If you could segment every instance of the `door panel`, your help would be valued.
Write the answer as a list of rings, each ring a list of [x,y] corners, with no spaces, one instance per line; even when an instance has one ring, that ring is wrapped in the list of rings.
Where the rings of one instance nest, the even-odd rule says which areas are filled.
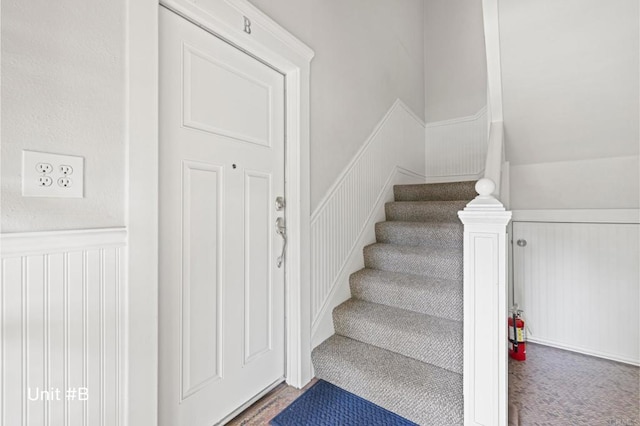
[[[257,357],[268,352],[271,348],[271,336],[272,332],[271,315],[272,310],[271,301],[272,286],[271,269],[272,260],[274,256],[271,250],[265,251],[262,247],[270,247],[270,238],[273,234],[272,218],[271,214],[274,197],[270,194],[271,180],[271,175],[257,172],[247,172],[245,179],[245,227],[245,251],[246,255],[245,290],[244,298],[245,312],[244,330],[245,344],[244,362],[247,364]]]
[[[160,424],[169,426],[210,426],[220,421],[253,397],[284,378],[284,271],[275,264],[282,247],[282,240],[276,233],[275,222],[284,212],[275,212],[274,199],[284,194],[284,76],[166,9],[161,7],[160,89]]]
[[[208,382],[220,378],[221,348],[221,306],[221,267],[220,256],[222,252],[220,245],[221,223],[221,196],[222,171],[220,166],[191,162],[183,162],[183,239],[182,243],[183,255],[181,338],[182,355],[181,362],[183,399],[188,397]]]
[[[191,46],[184,44],[184,124],[189,127],[270,147],[271,134],[270,129],[270,112],[273,107],[277,107],[276,100],[272,99],[270,86],[221,61],[234,61],[233,55],[225,55],[219,60],[209,56]],[[210,102],[225,92],[234,92],[234,99],[229,99],[230,103]],[[256,67],[261,68],[265,66],[257,62],[246,71],[252,72]],[[239,109],[243,114],[236,114]]]

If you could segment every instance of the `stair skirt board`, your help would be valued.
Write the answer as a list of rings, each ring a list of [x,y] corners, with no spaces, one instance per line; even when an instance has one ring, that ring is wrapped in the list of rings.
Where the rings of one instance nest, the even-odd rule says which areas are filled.
[[[316,376],[421,425],[461,425],[463,421],[463,385],[462,374],[463,360],[462,227],[456,214],[475,196],[474,181],[446,183],[399,185],[394,186],[394,201],[385,204],[386,221],[375,225],[376,242],[363,248],[364,267],[349,277],[351,297],[333,310],[334,334],[315,348],[311,354]]]

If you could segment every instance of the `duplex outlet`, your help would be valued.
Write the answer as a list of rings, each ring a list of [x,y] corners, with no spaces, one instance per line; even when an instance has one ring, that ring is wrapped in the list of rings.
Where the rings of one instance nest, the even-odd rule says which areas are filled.
[[[70,178],[66,177],[60,177],[57,182],[59,186],[66,188],[68,188],[72,186],[72,181]]]
[[[38,182],[39,186],[43,187],[47,187],[52,185],[53,181],[50,176],[41,176],[38,178]]]
[[[39,163],[36,165],[36,169],[38,173],[44,174],[48,174],[52,172],[53,170],[53,168],[51,164],[47,163]]]
[[[84,157],[39,152],[23,150],[22,177],[22,196],[27,197],[83,198]]]

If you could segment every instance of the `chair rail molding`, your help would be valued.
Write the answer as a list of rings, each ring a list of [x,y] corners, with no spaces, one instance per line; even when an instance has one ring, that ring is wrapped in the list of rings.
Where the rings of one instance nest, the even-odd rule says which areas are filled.
[[[507,240],[506,227],[511,218],[511,213],[493,195],[496,185],[489,179],[483,178],[476,183],[476,191],[480,194],[466,206],[464,210],[458,213],[464,225],[464,367],[463,371],[464,383],[464,426],[507,426],[507,389],[507,339],[505,321],[507,317]]]

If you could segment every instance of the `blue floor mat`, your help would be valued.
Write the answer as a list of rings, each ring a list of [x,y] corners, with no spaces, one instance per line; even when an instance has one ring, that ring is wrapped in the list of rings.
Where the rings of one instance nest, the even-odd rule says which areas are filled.
[[[415,426],[416,424],[400,416],[325,381],[320,380],[310,388],[270,422],[272,426],[406,426]]]

